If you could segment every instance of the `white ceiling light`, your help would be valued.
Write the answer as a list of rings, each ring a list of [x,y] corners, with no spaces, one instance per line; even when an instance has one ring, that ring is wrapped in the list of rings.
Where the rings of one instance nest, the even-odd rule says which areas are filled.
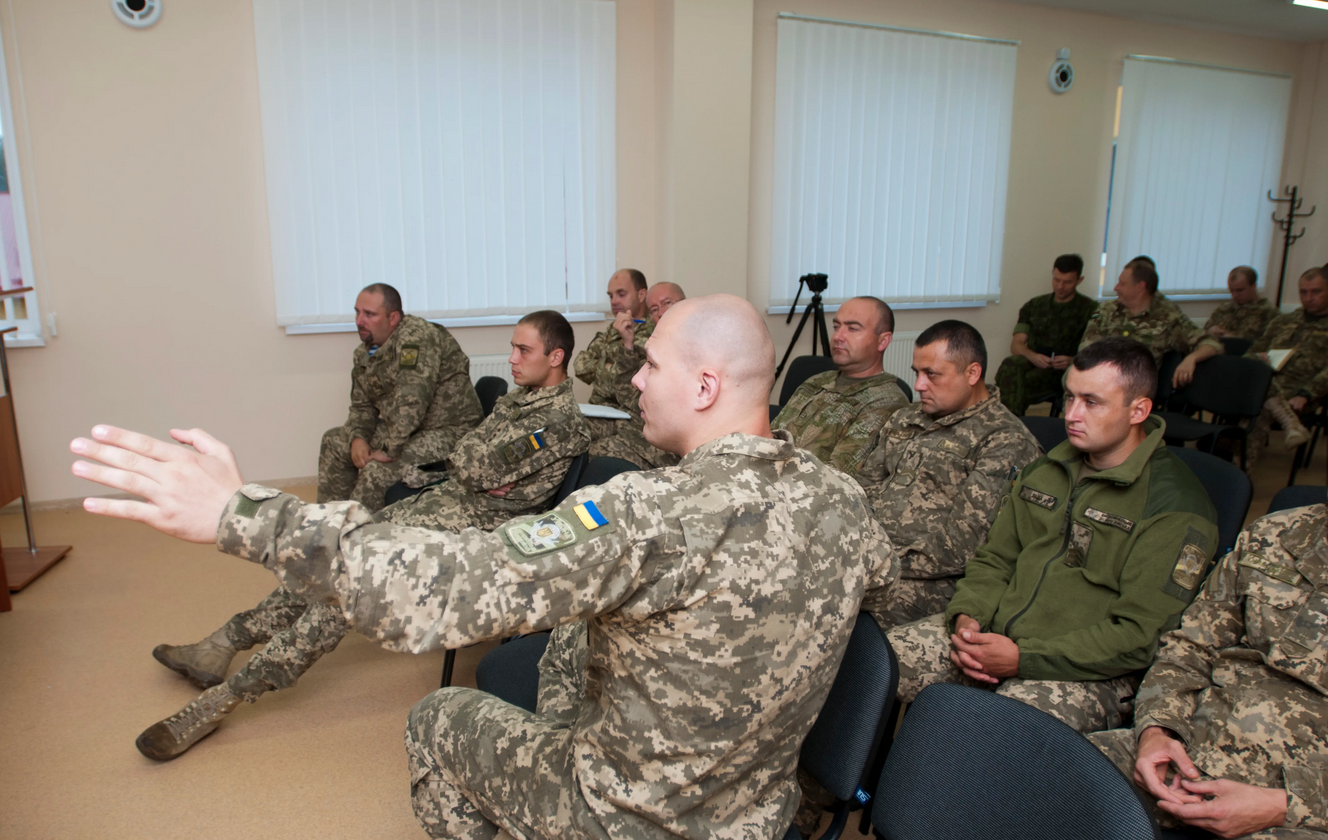
[[[1288,0],[1294,5],[1309,7],[1324,10],[1328,10],[1328,0]]]

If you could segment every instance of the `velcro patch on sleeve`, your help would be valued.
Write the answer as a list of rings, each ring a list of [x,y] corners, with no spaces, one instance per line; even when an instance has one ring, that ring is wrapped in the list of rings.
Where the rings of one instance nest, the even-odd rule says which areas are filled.
[[[407,344],[402,346],[399,356],[399,366],[403,368],[412,368],[417,365],[419,356],[419,345]]]
[[[1242,555],[1237,564],[1254,569],[1270,577],[1290,585],[1297,585],[1304,578],[1296,569],[1273,562],[1260,555],[1252,555],[1247,553]]]
[[[1130,534],[1137,523],[1120,515],[1103,511],[1090,507],[1085,510],[1084,515],[1088,518],[1099,523],[1118,528]]]
[[[546,429],[542,428],[534,432],[516,439],[505,445],[502,450],[503,457],[508,464],[514,464],[545,448],[546,444],[543,436]]]
[[[1025,485],[1019,490],[1019,496],[1026,501],[1040,506],[1050,510],[1056,506],[1058,499],[1053,495],[1037,490]]]
[[[1207,562],[1206,553],[1196,545],[1185,543],[1182,547],[1173,570],[1171,578],[1177,585],[1188,591],[1194,591],[1202,579]]]
[[[510,524],[503,530],[508,542],[523,555],[532,556],[561,549],[576,543],[578,536],[572,524],[556,513],[551,512],[540,516]]]
[[[588,531],[592,531],[604,525],[608,524],[608,520],[600,511],[593,501],[587,501],[574,507],[574,511],[582,523]]]
[[[235,515],[246,518],[252,518],[257,514],[259,507],[259,502],[243,495],[240,500],[236,503],[235,511]]]
[[[969,448],[958,442],[951,439],[946,438],[939,441],[938,447],[943,450],[954,454],[962,458],[968,456]]]

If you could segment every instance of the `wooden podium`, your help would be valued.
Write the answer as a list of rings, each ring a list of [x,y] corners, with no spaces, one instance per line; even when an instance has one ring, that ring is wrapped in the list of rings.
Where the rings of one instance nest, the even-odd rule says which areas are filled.
[[[16,331],[17,327],[0,330],[0,440],[0,507],[21,498],[28,548],[0,548],[0,612],[12,610],[9,593],[19,591],[65,556],[72,546],[36,547],[28,502],[4,341],[4,334]],[[1,298],[28,292],[30,287],[0,292]]]

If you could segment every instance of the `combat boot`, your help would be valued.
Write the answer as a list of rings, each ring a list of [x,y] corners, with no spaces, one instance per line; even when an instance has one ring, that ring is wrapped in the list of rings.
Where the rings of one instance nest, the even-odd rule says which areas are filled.
[[[159,761],[171,760],[182,754],[217,728],[225,717],[242,702],[241,697],[231,692],[227,685],[222,684],[210,688],[175,714],[153,725],[140,734],[136,741],[137,748],[144,756]]]
[[[1269,398],[1265,403],[1265,407],[1285,430],[1284,448],[1289,451],[1294,450],[1311,439],[1311,432],[1301,423],[1297,415],[1284,398],[1277,396]]]
[[[197,644],[177,646],[159,645],[151,651],[154,658],[169,669],[184,676],[200,688],[210,688],[225,681],[228,668],[237,651],[222,628]]]

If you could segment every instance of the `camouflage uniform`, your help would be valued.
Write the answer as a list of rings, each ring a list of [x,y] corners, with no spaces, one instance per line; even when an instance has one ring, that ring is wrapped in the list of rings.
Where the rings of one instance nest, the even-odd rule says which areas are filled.
[[[377,512],[377,520],[457,532],[471,526],[490,531],[514,516],[547,510],[573,459],[587,449],[590,438],[568,379],[557,386],[540,389],[519,388],[500,398],[490,416],[457,443],[448,461],[453,479]],[[254,609],[234,616],[222,629],[240,651],[267,642],[267,646],[226,682],[233,692],[252,703],[265,691],[288,688],[324,654],[334,649],[350,629],[337,606],[305,598],[281,586]],[[516,482],[504,498],[492,496],[484,491]],[[538,432],[539,449],[529,441]]]
[[[1154,295],[1149,307],[1137,316],[1132,315],[1119,301],[1104,302],[1090,320],[1080,344],[1079,350],[1102,337],[1121,336],[1132,338],[1142,343],[1152,352],[1155,363],[1160,366],[1162,357],[1172,349],[1186,356],[1202,345],[1212,346],[1220,353],[1224,351],[1224,345],[1216,338],[1208,335],[1191,321],[1175,304],[1160,292]]]
[[[1255,340],[1260,337],[1271,320],[1279,315],[1279,310],[1265,298],[1260,297],[1250,304],[1237,304],[1233,301],[1225,301],[1213,311],[1204,326],[1205,331],[1215,326],[1223,328],[1230,337]]]
[[[1026,334],[1028,348],[1040,354],[1073,356],[1078,348],[1088,322],[1098,308],[1097,302],[1077,292],[1067,303],[1057,303],[1053,294],[1042,295],[1029,300],[1020,310],[1013,334]],[[1064,370],[1038,368],[1024,356],[1012,355],[1003,360],[995,376],[995,383],[1000,389],[1003,403],[1017,416],[1024,415],[1032,401],[1048,392],[1061,390]]]
[[[950,634],[960,613],[977,620],[983,632],[1000,633],[1019,644],[1018,676],[1004,680],[996,690],[1054,715],[1083,733],[1119,726],[1129,712],[1134,688],[1154,656],[1160,633],[1177,625],[1179,615],[1195,595],[1217,543],[1216,514],[1204,489],[1188,468],[1163,446],[1164,422],[1152,417],[1145,421],[1148,436],[1120,466],[1079,477],[1084,457],[1068,440],[1022,471],[982,546],[970,561],[945,612],[887,632],[900,664],[899,698],[910,702],[923,687],[935,682],[970,682],[950,660]]]
[[[1012,472],[1036,460],[1041,450],[1026,426],[1001,404],[999,390],[994,389],[988,397],[970,408],[937,419],[927,415],[916,403],[896,411],[881,429],[857,476],[900,558],[900,580],[887,591],[869,591],[863,605],[885,629],[944,610],[968,559],[982,543],[1008,489]]]
[[[1302,307],[1293,312],[1280,315],[1273,319],[1247,352],[1247,357],[1253,358],[1272,349],[1295,348],[1282,369],[1274,374],[1268,396],[1289,399],[1302,395],[1312,402],[1322,399],[1328,392],[1328,316],[1310,317]],[[1272,411],[1266,408],[1255,421],[1249,435],[1245,469],[1250,470],[1261,454],[1274,421]]]
[[[633,346],[630,350],[623,345],[621,337],[612,324],[596,335],[574,361],[574,371],[577,378],[592,386],[590,403],[619,409],[631,415],[631,420],[615,420],[600,418],[588,418],[592,439],[591,456],[622,458],[644,468],[674,465],[678,462],[677,457],[651,446],[643,436],[639,407],[639,393],[631,381],[646,359],[644,345],[656,326],[649,319],[636,327]]]
[[[320,447],[318,501],[353,499],[375,511],[382,506],[386,490],[400,478],[404,467],[443,460],[457,440],[480,422],[483,412],[469,376],[469,359],[446,328],[414,316],[405,315],[387,340],[371,354],[368,344],[360,344],[354,354],[350,411],[346,424],[326,431]],[[395,460],[389,463],[372,461],[358,471],[350,459],[351,442],[357,438],[365,440],[373,451],[381,451]]]
[[[313,506],[266,488],[248,484],[229,502],[218,529],[218,548],[265,565],[316,600],[339,603],[355,629],[396,650],[424,651],[587,620],[586,692],[573,723],[531,714],[473,689],[443,688],[412,710],[406,736],[416,814],[432,836],[491,839],[499,827],[516,837],[773,837],[785,831],[797,803],[797,751],[827,695],[867,586],[886,586],[895,571],[892,552],[858,485],[795,448],[782,433],[774,440],[735,433],[699,446],[675,468],[629,473],[578,492],[550,514],[513,521],[492,533],[469,529],[458,535],[377,523],[355,503]]]
[[[1161,650],[1139,689],[1135,728],[1099,733],[1091,740],[1132,779],[1137,738],[1148,726],[1161,726],[1177,734],[1203,779],[1223,779],[1288,791],[1287,819],[1283,826],[1248,836],[1264,838],[1328,838],[1328,631],[1328,507],[1317,505],[1268,515],[1249,527],[1210,577],[1197,599],[1184,613],[1182,626],[1163,637]],[[1159,812],[1158,817],[1175,825],[1175,817]]]
[[[826,463],[852,476],[858,471],[879,430],[893,411],[909,403],[893,374],[883,372],[870,377],[854,379],[834,371],[827,371],[811,377],[797,388],[772,425],[775,429],[786,429],[792,434],[794,443]]]

